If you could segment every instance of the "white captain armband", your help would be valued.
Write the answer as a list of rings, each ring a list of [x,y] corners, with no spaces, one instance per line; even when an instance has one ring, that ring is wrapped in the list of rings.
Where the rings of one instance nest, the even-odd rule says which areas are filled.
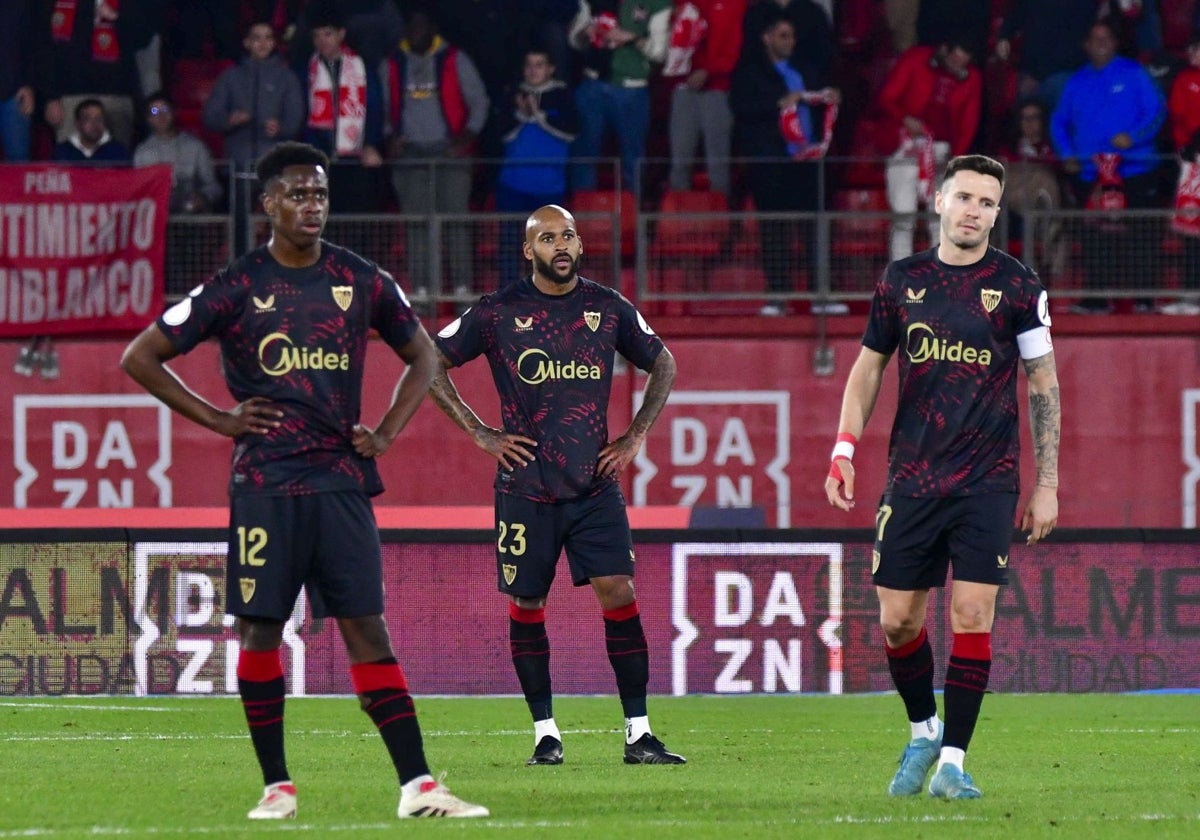
[[[1049,326],[1039,326],[1018,334],[1017,340],[1020,356],[1023,360],[1029,360],[1039,358],[1050,353],[1053,349]]]

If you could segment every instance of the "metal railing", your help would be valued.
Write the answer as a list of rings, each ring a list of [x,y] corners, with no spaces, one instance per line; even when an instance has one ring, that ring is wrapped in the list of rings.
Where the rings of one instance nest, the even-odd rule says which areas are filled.
[[[883,160],[874,160],[879,184],[863,186],[863,159],[830,159],[819,163],[820,181],[832,183],[817,211],[760,213],[737,190],[728,211],[665,214],[640,175],[631,200],[582,204],[575,214],[585,246],[585,275],[619,289],[639,302],[671,311],[680,303],[699,304],[706,312],[744,312],[767,303],[867,300],[889,259],[890,232],[898,217],[881,204]],[[1171,208],[1103,212],[1073,209],[1028,209],[1018,216],[1004,211],[992,240],[1038,270],[1045,284],[1059,295],[1075,298],[1142,298],[1175,296],[1200,279],[1187,277],[1188,255],[1200,245],[1171,231]],[[487,209],[463,213],[399,214],[332,214],[326,237],[361,253],[395,274],[414,302],[432,312],[458,308],[529,269],[520,252],[526,213]],[[168,228],[166,279],[168,297],[183,295],[231,256],[232,215],[172,216]],[[922,212],[914,222],[914,249],[930,246],[937,218]],[[264,218],[250,214],[248,243],[262,243],[268,233]],[[479,162],[484,194],[497,161]],[[857,166],[856,186],[837,186]]]

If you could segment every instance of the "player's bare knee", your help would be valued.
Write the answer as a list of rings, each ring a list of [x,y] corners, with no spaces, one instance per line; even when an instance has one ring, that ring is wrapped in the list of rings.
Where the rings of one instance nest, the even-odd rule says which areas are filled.
[[[348,618],[337,618],[338,625],[351,662],[359,663],[374,662],[394,656],[385,622],[381,615]]]
[[[897,648],[907,644],[917,638],[924,623],[923,616],[908,614],[894,615],[886,614],[881,616],[881,627],[889,647]]]
[[[988,602],[971,600],[952,605],[952,626],[955,633],[976,633],[989,632],[992,626],[994,613],[992,605]]]
[[[267,651],[274,650],[280,647],[282,643],[283,623],[268,620],[239,617],[237,623],[240,645],[243,650],[258,651]]]
[[[545,609],[547,602],[547,596],[535,597],[526,597],[511,595],[511,600],[518,608],[528,610]]]
[[[625,575],[592,578],[592,584],[602,609],[606,610],[619,609],[633,603],[635,599],[635,595],[632,578]]]

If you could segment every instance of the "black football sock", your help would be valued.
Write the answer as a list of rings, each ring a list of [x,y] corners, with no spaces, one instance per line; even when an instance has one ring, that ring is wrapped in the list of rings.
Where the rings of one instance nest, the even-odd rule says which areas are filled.
[[[991,660],[990,633],[956,633],[948,663],[944,688],[945,728],[943,746],[957,748],[966,751],[975,729],[990,676]]]
[[[649,675],[648,646],[641,623],[637,603],[633,602],[627,606],[611,610],[604,610],[605,638],[608,657],[614,671],[625,718],[645,717],[647,706],[646,700]]]
[[[895,686],[905,705],[909,721],[914,723],[928,720],[938,714],[933,687],[933,657],[926,630],[923,626],[917,637],[910,642],[898,648],[885,647],[889,669]]]
[[[550,648],[545,625],[545,608],[525,609],[510,601],[510,648],[513,664],[534,722],[553,718],[552,691],[550,669]]]
[[[279,649],[269,651],[240,650],[237,666],[238,687],[254,749],[263,774],[264,784],[268,785],[289,780],[284,751],[284,711],[286,688]]]
[[[414,705],[402,670],[394,658],[390,657],[376,662],[350,665],[351,680],[362,707],[376,725],[391,757],[401,784],[430,773],[423,750],[423,742]]]

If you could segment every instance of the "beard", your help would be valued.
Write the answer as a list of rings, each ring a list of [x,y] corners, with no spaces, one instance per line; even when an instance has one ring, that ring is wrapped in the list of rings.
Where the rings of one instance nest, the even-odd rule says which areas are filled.
[[[559,273],[551,261],[546,261],[535,254],[532,259],[535,273],[559,285],[566,285],[572,282],[577,278],[579,264],[582,254],[572,259],[570,267],[565,276]]]
[[[954,230],[947,230],[943,228],[941,232],[943,238],[955,246],[964,250],[971,250],[989,242],[991,229],[982,230],[973,235],[961,234]]]
[[[964,250],[971,250],[987,243],[990,238],[985,232],[973,237],[959,236],[953,236],[949,237],[949,241],[955,246]]]

